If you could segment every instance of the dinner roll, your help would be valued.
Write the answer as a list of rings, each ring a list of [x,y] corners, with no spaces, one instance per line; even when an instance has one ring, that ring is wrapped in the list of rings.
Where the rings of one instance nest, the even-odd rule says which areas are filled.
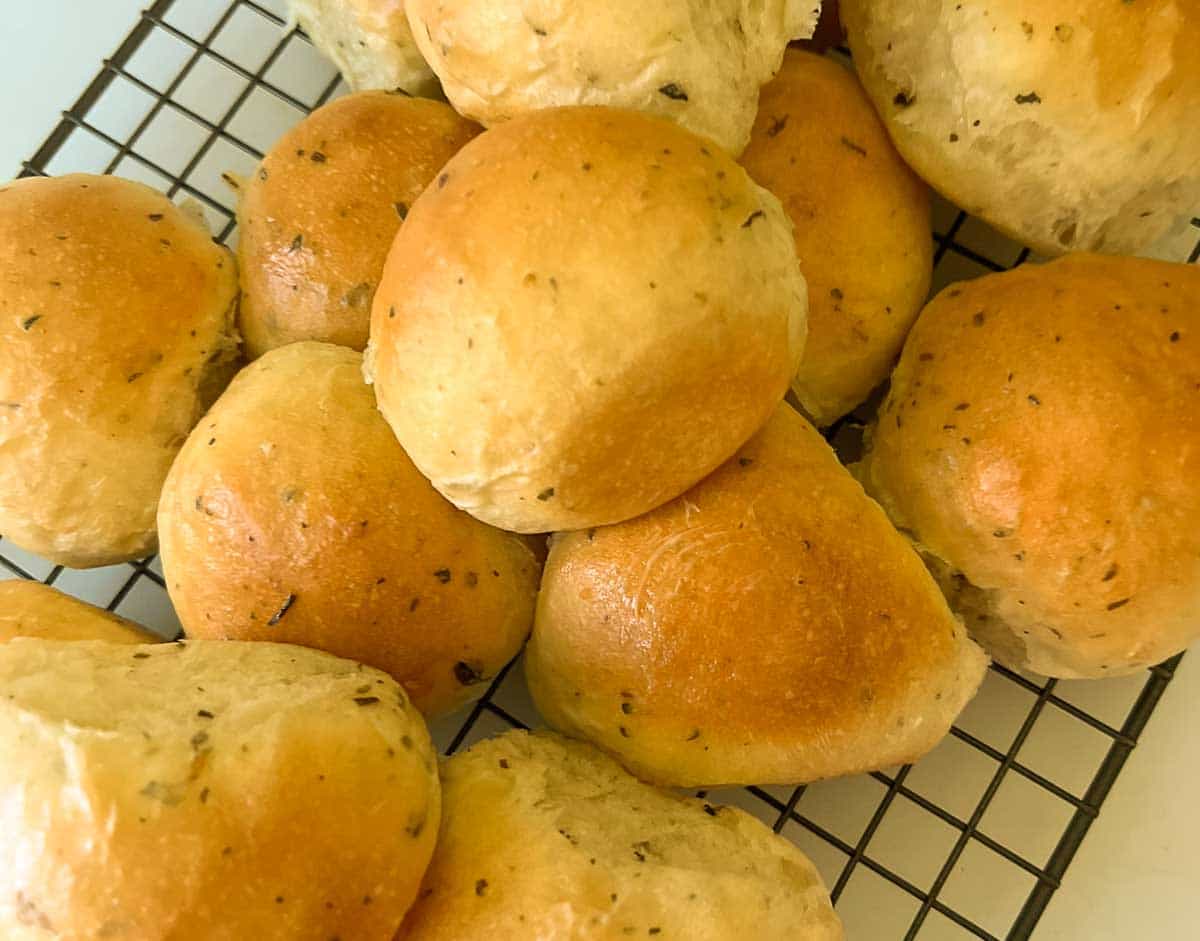
[[[840,7],[860,76],[906,162],[946,197],[1042,254],[1052,255],[1076,249],[1134,254],[1186,220],[1200,203],[1200,72],[1194,61],[1200,38],[1200,6],[1192,0],[1097,1],[1093,0],[998,0],[952,3],[935,0],[845,0]]]
[[[831,59],[798,50],[788,50],[779,75],[763,89],[757,121],[742,163],[753,178],[781,199],[795,226],[796,248],[809,291],[809,338],[793,388],[806,412],[820,425],[830,424],[862,402],[886,378],[927,295],[931,276],[933,247],[928,189],[900,159],[854,74]]]
[[[540,566],[525,539],[484,525],[446,502],[414,467],[376,409],[371,389],[362,382],[360,354],[328,344],[298,343],[271,352],[241,372],[186,443],[165,485],[159,516],[164,577],[184,630],[191,637],[289,642],[322,649],[387,670],[406,690],[424,714],[443,713],[480,696],[489,680],[517,653],[531,627]]]
[[[66,643],[22,638],[0,646],[0,936],[18,941],[58,938],[142,941],[340,938],[388,941],[415,896],[435,842],[440,802],[435,762],[427,731],[398,685],[379,672],[321,653],[284,645],[201,642],[132,647],[101,643]]]
[[[288,0],[291,13],[319,50],[332,60],[351,89],[402,89],[413,95],[434,96],[440,91],[438,82],[417,47],[405,16],[403,0]]]
[[[458,111],[489,126],[535,109],[568,105],[606,105],[648,112],[672,120],[738,154],[745,147],[755,115],[759,87],[774,75],[789,40],[811,36],[820,12],[821,0],[656,0],[609,0],[605,2],[560,0],[407,0],[407,11],[417,45],[442,82],[445,93]]]
[[[861,471],[867,488],[914,539],[973,633],[1003,664],[1051,676],[1092,677],[1126,673],[1159,661],[1200,637],[1200,270],[1194,266],[1092,255],[1071,255],[1046,266],[1029,265],[946,289],[924,310],[906,344]]]
[[[442,770],[445,806],[438,846],[417,901],[396,941],[615,941],[629,937],[721,941],[841,941],[843,931],[816,869],[795,846],[743,811],[676,796],[641,783],[593,748],[551,735],[515,731],[478,744],[446,762]]]
[[[411,204],[452,155],[481,129],[442,103],[373,90],[342,98],[320,108],[281,137],[253,175],[243,182],[238,214],[240,233],[238,250],[242,295],[238,321],[248,354],[254,357],[276,347],[302,340],[322,340],[362,350],[367,341],[371,302],[391,243]]]
[[[669,122],[632,112],[597,107],[541,111],[497,127],[468,144],[415,203],[393,246],[375,299],[367,361],[382,411],[414,463],[450,501],[488,523],[521,533],[570,529],[627,519],[671,499],[717,466],[762,424],[785,392],[804,348],[806,299],[788,221],[781,205],[720,150]]]
[[[60,564],[81,567],[105,565],[149,555],[156,547],[154,514],[163,479],[183,439],[229,377],[238,342],[233,327],[238,282],[230,253],[214,243],[204,227],[150,187],[123,179],[78,174],[55,178],[26,178],[0,187],[0,403],[0,531],[17,546]]]
[[[131,621],[75,598],[59,590],[35,581],[16,579],[0,582],[0,645],[17,637],[37,637],[55,640],[99,640],[121,644],[144,644],[157,642],[162,639]]]
[[[816,430],[782,403],[766,427],[710,477],[667,506],[620,525],[556,536],[552,542],[525,667],[532,698],[551,726],[597,743],[645,781],[687,787],[755,783],[799,783],[914,761],[938,743],[982,680],[987,660],[955,619],[918,556],[841,465]]]

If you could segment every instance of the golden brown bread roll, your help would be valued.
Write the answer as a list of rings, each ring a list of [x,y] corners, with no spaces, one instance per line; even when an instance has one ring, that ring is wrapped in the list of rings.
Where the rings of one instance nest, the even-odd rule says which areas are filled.
[[[414,205],[393,246],[374,305],[367,361],[382,411],[414,463],[449,500],[484,521],[520,533],[567,529],[627,519],[671,499],[723,461],[764,422],[785,392],[803,349],[806,302],[788,221],[777,199],[755,184],[729,156],[671,123],[633,112],[602,108],[566,108],[537,112],[493,128],[466,146]]]
[[[441,80],[446,94],[458,111],[489,126],[536,109],[573,105],[600,105],[640,110],[670,119],[738,154],[745,147],[754,118],[759,87],[775,73],[788,40],[812,36],[822,3],[791,0],[658,0],[652,3],[630,0],[585,3],[559,0],[407,0],[407,10],[416,43]]]
[[[440,92],[438,82],[416,46],[405,13],[403,0],[287,0],[291,12],[317,48],[334,62],[352,89],[402,89],[413,95],[434,96]]]
[[[512,732],[476,745],[442,765],[445,811],[438,846],[417,901],[396,941],[617,941],[631,937],[714,941],[841,941],[842,929],[818,873],[796,847],[741,810],[674,796],[639,782],[595,749],[545,733]]]
[[[1200,634],[1200,270],[1193,266],[1093,255],[1071,255],[1047,265],[1029,265],[948,288],[926,307],[909,337],[862,466],[864,484],[920,547],[976,638],[1009,666],[1062,677],[1109,676],[1138,669],[1179,651]]]
[[[159,516],[164,577],[184,630],[191,637],[289,642],[319,648],[384,669],[404,685],[424,714],[443,713],[481,695],[490,679],[520,649],[531,624],[540,567],[525,539],[484,525],[446,502],[413,466],[376,409],[371,389],[362,382],[360,354],[328,344],[298,343],[271,352],[241,372],[183,447],[165,486]]]
[[[887,376],[928,293],[932,266],[932,240],[928,189],[901,160],[854,74],[831,59],[794,49],[787,52],[780,73],[763,88],[753,135],[741,162],[754,179],[780,198],[795,227],[796,248],[809,292],[809,336],[793,388],[806,412],[820,425],[830,424],[862,402]]]
[[[250,357],[256,357],[270,349],[301,340],[320,340],[362,350],[367,342],[371,302],[391,243],[412,203],[443,166],[481,128],[457,116],[447,104],[373,90],[348,96],[321,107],[282,136],[252,175],[241,184],[238,251],[242,293],[238,322]]]
[[[1044,255],[1076,250],[1136,253],[1194,214],[1200,198],[1200,72],[1194,61],[1200,38],[1200,6],[1192,0],[1140,0],[1133,2],[1082,0],[994,0],[953,4],[939,0],[845,0],[840,7],[858,70],[905,161],[947,198]]]
[[[155,548],[154,512],[164,477],[182,441],[231,374],[237,343],[233,327],[237,290],[236,268],[227,250],[215,244],[203,226],[150,187],[124,179],[77,174],[56,178],[27,178],[0,187],[0,413],[0,532],[20,547],[61,564],[82,567],[105,565],[149,555]]]
[[[0,582],[0,645],[17,637],[36,637],[61,641],[97,640],[121,644],[143,644],[160,642],[161,638],[137,624],[110,612],[77,599],[50,586],[23,578]]]
[[[318,652],[284,645],[199,642],[132,647],[93,642],[67,643],[21,638],[0,647],[0,936],[15,941],[110,939],[117,941],[244,941],[271,938],[347,938],[388,941],[414,898],[434,846],[441,794],[428,733],[400,687],[380,672]]]
[[[784,404],[767,425],[712,476],[660,509],[617,526],[559,535],[553,539],[524,668],[535,703],[552,726],[600,745],[646,781],[687,787],[752,783],[794,783],[876,769],[914,760],[937,744],[982,680],[987,660],[954,617],[914,551],[841,465],[815,429]]]

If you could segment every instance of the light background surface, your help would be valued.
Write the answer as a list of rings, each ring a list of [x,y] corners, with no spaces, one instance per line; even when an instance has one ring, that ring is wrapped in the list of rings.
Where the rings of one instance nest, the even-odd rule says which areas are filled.
[[[1200,671],[1193,660],[1185,660],[1034,936],[1045,941],[1098,941],[1102,939],[1169,941],[1200,938],[1200,813],[1195,783],[1200,777]],[[0,60],[0,171],[11,175],[49,132],[133,24],[143,2],[129,0],[0,0],[6,13]],[[870,847],[901,872],[907,864],[917,879],[925,857],[937,861],[945,836],[925,826],[904,830],[902,821],[884,826]],[[1058,834],[1034,802],[1041,799],[1034,789],[1009,788],[999,807],[1008,827],[1029,830],[1022,836],[1033,853]],[[1051,723],[1028,748],[1068,779],[1074,767],[1089,774],[1095,759],[1077,737]],[[818,785],[804,800],[830,804],[830,813],[849,820],[860,801],[864,807],[877,799],[875,782]],[[857,929],[849,941],[891,941],[893,922],[882,913],[888,902],[869,898],[870,885],[849,886],[843,903],[881,909],[879,921],[861,914],[847,920]],[[160,592],[144,578],[121,606],[122,613],[169,628],[172,616]],[[57,584],[103,605],[125,578],[125,572],[78,573],[67,570]],[[1018,705],[1007,701],[1014,693],[992,690],[964,721],[976,732],[1002,728]],[[1107,702],[1124,704],[1124,692],[1116,687],[1069,684],[1066,694],[1098,710]],[[988,907],[987,867],[967,867],[963,875],[974,884],[956,889]],[[966,773],[959,762],[969,760],[944,751],[939,761],[954,776]],[[223,8],[225,0],[187,0],[187,9]],[[528,704],[500,697],[506,708],[519,714]],[[934,919],[920,937],[941,938]],[[34,574],[45,574],[37,560],[27,559]],[[819,849],[801,841],[821,866]],[[3,543],[0,550],[15,558],[13,546]],[[954,801],[949,794],[939,797],[945,805]],[[914,835],[929,845],[913,844]],[[837,876],[826,867],[827,880]],[[273,139],[277,129],[263,131]]]

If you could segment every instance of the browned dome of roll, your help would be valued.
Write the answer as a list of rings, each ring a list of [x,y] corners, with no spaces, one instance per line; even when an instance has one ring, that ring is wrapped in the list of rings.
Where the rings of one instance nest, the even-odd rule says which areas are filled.
[[[1194,266],[1111,256],[1072,255],[1046,265],[1030,265],[950,287],[925,308],[910,336],[878,421],[861,476],[898,525],[910,532],[978,639],[1008,665],[1064,678],[1103,676],[1136,670],[1177,652],[1200,634],[1200,270]]]
[[[55,178],[28,178],[0,186],[0,463],[0,532],[18,546],[58,563],[78,567],[106,565],[150,555],[156,546],[155,511],[165,474],[186,435],[231,376],[238,349],[234,323],[238,282],[232,257],[193,216],[147,185],[115,177],[76,174]]]
[[[886,378],[929,291],[933,248],[928,187],[903,163],[853,72],[829,58],[791,48],[777,76],[763,88],[751,142],[740,160],[754,179],[780,198],[794,225],[796,248],[809,293],[808,340],[793,388],[806,413],[822,426],[830,424],[859,404]]]
[[[842,466],[817,431],[787,405],[781,405],[767,425],[719,470],[675,501],[628,523],[555,536],[545,570],[535,626],[526,657],[526,674],[537,706],[552,726],[600,745],[646,781],[681,786],[803,782],[911,762],[937,744],[980,683],[987,661],[952,614],[918,556]]]
[[[442,103],[385,91],[369,91],[342,97],[314,111],[280,138],[250,177],[242,182],[238,213],[242,299],[238,323],[251,358],[288,343],[309,340],[337,343],[361,351],[367,343],[371,304],[390,246],[411,205],[449,159],[481,129]]]
[[[391,250],[373,309],[367,364],[382,411],[412,460],[448,500],[485,522],[522,533],[561,530],[627,519],[671,499],[721,463],[765,421],[786,390],[804,346],[806,299],[788,220],[780,204],[721,149],[667,121],[630,111],[581,107],[543,110],[504,122],[467,144],[414,205]]]
[[[427,715],[445,712],[481,695],[490,679],[517,653],[531,626],[540,565],[527,539],[485,526],[445,501],[410,462],[375,406],[374,396],[361,377],[361,354],[329,344],[297,343],[270,352],[242,371],[185,444],[165,486],[159,512],[164,578],[184,629],[192,637],[287,642],[318,648],[386,670],[405,686],[415,705]]]

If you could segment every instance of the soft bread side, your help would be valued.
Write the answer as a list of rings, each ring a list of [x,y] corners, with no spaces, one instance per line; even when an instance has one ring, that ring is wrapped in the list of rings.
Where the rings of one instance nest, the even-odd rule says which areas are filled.
[[[987,3],[953,3],[942,0],[843,0],[840,7],[858,71],[905,161],[949,200],[1044,255],[1084,250],[1128,255],[1144,250],[1166,233],[1184,226],[1200,202],[1200,70],[1195,67],[1195,50],[1200,44],[1200,7],[1192,0],[1141,0],[1134,2],[991,0]]]
[[[441,93],[438,81],[417,48],[405,14],[403,0],[288,0],[292,14],[320,51],[332,60],[353,90],[402,89],[409,94],[435,98]]]
[[[414,40],[442,82],[447,96],[459,112],[489,127],[533,110],[574,105],[618,107],[646,112],[673,121],[737,154],[745,147],[756,110],[759,87],[775,74],[788,41],[811,36],[820,12],[820,0],[723,0],[719,4],[697,0],[609,0],[603,3],[582,3],[566,0],[406,0]]]
[[[842,941],[842,929],[818,873],[796,847],[742,811],[669,794],[639,782],[594,748],[547,733],[511,732],[460,752],[443,765],[445,812],[437,850],[417,901],[396,941],[527,941],[531,938],[618,941],[631,937],[685,938],[689,941]]]
[[[0,646],[0,890],[0,936],[18,941],[185,941],[245,941],[252,938],[346,937],[387,941],[413,899],[433,848],[441,803],[432,749],[422,721],[395,682],[376,671],[317,652],[281,645],[208,642],[138,646],[20,639]]]

